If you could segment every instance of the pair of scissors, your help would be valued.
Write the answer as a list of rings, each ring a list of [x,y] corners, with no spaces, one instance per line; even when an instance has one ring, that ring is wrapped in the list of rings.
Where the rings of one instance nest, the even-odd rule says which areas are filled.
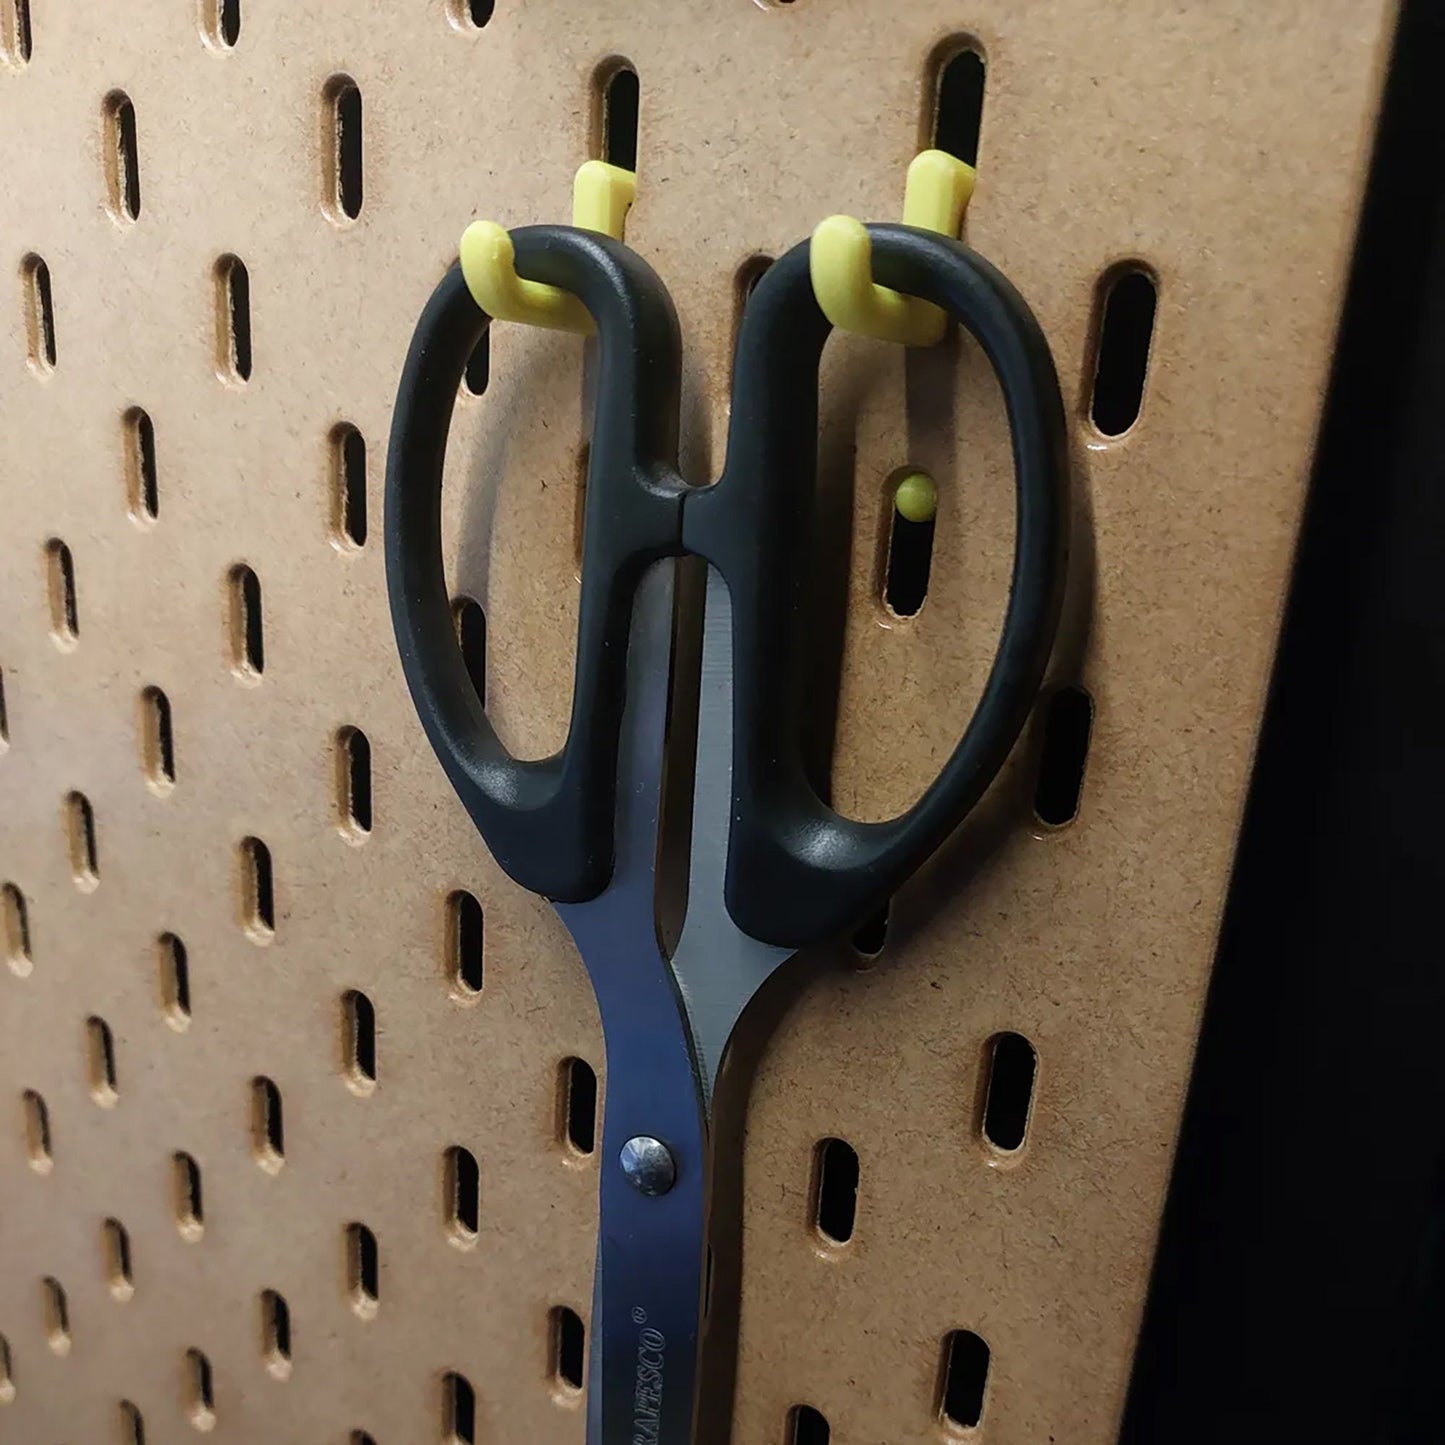
[[[681,341],[673,305],[657,273],[625,244],[577,227],[531,226],[510,232],[518,274],[577,296],[596,324],[598,372],[585,509],[575,681],[569,733],[560,753],[524,762],[506,752],[471,684],[456,639],[443,571],[440,498],[447,434],[465,364],[489,323],[454,265],[423,309],[404,368],[390,438],[385,505],[386,568],[393,624],[407,682],[426,735],[497,863],[521,886],[550,899],[571,933],[596,991],[606,1050],[597,1261],[587,1383],[589,1445],[686,1445],[730,1416],[732,1400],[700,1391],[700,1345],[723,1302],[708,1298],[709,1247],[727,1234],[719,1205],[741,1166],[738,1122],[713,1117],[718,1072],[738,1021],[768,979],[802,948],[840,936],[877,911],[962,822],[1006,762],[1040,690],[1059,620],[1067,541],[1067,456],[1063,406],[1049,345],[1024,300],[993,266],[957,241],[909,226],[870,225],[876,280],[937,305],[979,340],[1001,383],[1013,445],[1017,508],[1011,586],[996,654],[976,709],[936,780],[910,809],[890,821],[861,823],[836,814],[809,782],[802,745],[810,548],[815,520],[819,365],[830,327],[814,296],[805,241],[768,268],[747,303],[738,339],[725,470],[712,485],[688,486],[677,464]],[[664,765],[692,764],[693,797],[686,911],[671,958],[659,944],[656,877]],[[691,732],[670,715],[677,557],[706,560],[694,757],[668,757]],[[710,1363],[737,1343],[707,1339]]]

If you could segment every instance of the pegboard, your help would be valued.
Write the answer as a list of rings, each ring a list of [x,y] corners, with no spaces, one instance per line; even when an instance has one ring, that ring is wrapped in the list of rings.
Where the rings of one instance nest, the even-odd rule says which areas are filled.
[[[685,340],[683,467],[701,481],[720,467],[737,301],[746,277],[833,211],[896,218],[906,161],[929,137],[940,61],[967,46],[986,60],[978,185],[966,234],[1026,295],[1050,338],[1072,416],[1076,519],[1068,617],[1050,688],[1086,689],[1093,729],[1077,816],[1060,828],[1032,817],[1043,716],[979,818],[893,905],[883,945],[817,959],[762,1058],[749,1110],[736,1441],[1108,1442],[1117,1429],[1310,456],[1392,15],[1386,0],[1224,0],[1211,4],[685,0],[128,0],[0,0],[0,129],[6,160],[0,659],[0,1440],[36,1445],[111,1441],[582,1441],[585,1417],[571,1362],[590,1307],[597,1170],[583,1104],[602,1040],[582,967],[556,916],[493,866],[420,734],[394,655],[379,548],[381,473],[395,383],[415,318],[470,219],[566,220],[573,169],[604,143],[600,90],[623,62],[640,77],[639,194],[627,234],[675,296]],[[834,565],[851,562],[832,777],[835,800],[861,817],[886,816],[921,790],[952,745],[997,636],[1012,527],[1007,439],[989,372],[968,344],[919,355],[842,339],[829,344],[820,479],[845,520]],[[498,327],[482,394],[460,398],[446,498],[450,578],[485,614],[486,694],[508,745],[535,757],[560,743],[569,703],[584,386],[581,342]],[[1158,287],[1142,414],[1113,439],[1089,420],[1102,300],[1123,270]],[[890,482],[905,463],[929,468],[942,494],[926,604],[906,619],[882,605]],[[1022,1145],[991,1147],[981,1117],[1000,1035],[1027,1038],[1037,1062]],[[828,1138],[857,1152],[856,1216],[842,1244],[816,1227],[816,1154]],[[946,1340],[972,1340],[973,1406],[945,1399]]]

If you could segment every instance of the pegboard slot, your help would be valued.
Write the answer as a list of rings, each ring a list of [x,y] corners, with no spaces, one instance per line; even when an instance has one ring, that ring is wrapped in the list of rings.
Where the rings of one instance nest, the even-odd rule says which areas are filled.
[[[945,1341],[941,1371],[939,1412],[941,1421],[946,1425],[966,1429],[977,1427],[982,1418],[990,1361],[989,1346],[976,1334],[965,1329],[951,1332]]]
[[[89,1082],[89,1091],[93,1100],[102,1107],[114,1107],[119,1097],[115,1045],[112,1030],[105,1020],[97,1016],[91,1016],[86,1023]]]
[[[209,43],[220,49],[234,48],[239,41],[241,29],[241,0],[201,0],[203,11],[203,34]]]
[[[134,519],[142,524],[156,521],[160,509],[153,422],[147,412],[139,407],[128,408],[123,419],[125,442],[125,466],[128,510]]]
[[[31,58],[33,49],[30,7],[30,0],[0,0],[0,55],[13,66],[19,67],[28,63]]]
[[[786,1445],[830,1445],[830,1425],[822,1413],[810,1405],[799,1404],[789,1412]]]
[[[325,211],[333,223],[344,224],[359,217],[363,202],[363,164],[362,97],[357,83],[348,75],[335,75],[327,82],[323,92],[323,100],[327,138],[327,166]]]
[[[899,480],[894,492],[885,570],[884,601],[889,612],[899,619],[915,617],[922,609],[928,593],[937,519],[926,505],[921,511],[912,504],[913,497],[933,494],[935,490],[931,478],[911,467]]]
[[[142,734],[142,759],[147,781],[152,791],[161,796],[169,793],[176,780],[175,749],[171,705],[168,697],[158,686],[145,689],[141,696]]]
[[[22,1097],[27,1160],[31,1169],[42,1175],[47,1175],[54,1169],[48,1108],[42,1096],[34,1090],[26,1090]]]
[[[486,672],[487,626],[485,611],[475,599],[469,596],[462,596],[453,601],[453,620],[465,668],[478,700],[484,707],[486,700]]]
[[[478,30],[486,26],[493,16],[496,0],[447,0],[448,14],[456,28],[464,30]]]
[[[597,1080],[595,1072],[585,1060],[574,1057],[563,1061],[559,1071],[560,1097],[559,1117],[561,1138],[569,1149],[579,1155],[591,1155],[595,1148],[597,1108]]]
[[[367,452],[365,440],[360,431],[351,423],[340,423],[331,432],[333,499],[332,516],[333,538],[343,549],[359,549],[366,544],[368,527],[367,486]]]
[[[0,755],[4,754],[9,745],[9,723],[6,702],[4,669],[0,667]]]
[[[228,575],[230,642],[233,672],[243,681],[256,682],[263,676],[265,665],[264,630],[261,587],[256,572],[246,564],[237,564]]]
[[[1019,1033],[1004,1032],[994,1036],[989,1045],[989,1075],[984,1110],[982,1131],[985,1142],[1001,1153],[1014,1153],[1023,1146],[1032,1109],[1037,1060],[1033,1045]]]
[[[986,68],[984,56],[974,40],[951,41],[935,55],[937,71],[931,129],[931,144],[972,166],[977,164],[985,88]]]
[[[1079,808],[1092,731],[1093,703],[1089,693],[1081,686],[1069,685],[1058,688],[1049,699],[1045,716],[1035,797],[1035,812],[1040,822],[1052,828],[1063,828],[1074,821]]]
[[[65,1290],[56,1278],[48,1276],[42,1280],[42,1324],[47,1344],[54,1353],[62,1356],[69,1354],[72,1344],[68,1299]]]
[[[211,1432],[217,1423],[212,1368],[209,1358],[198,1349],[190,1348],[185,1354],[186,1380],[186,1413],[191,1424],[198,1432]]]
[[[242,924],[245,932],[252,941],[262,945],[270,943],[275,933],[275,915],[273,862],[269,847],[259,838],[249,837],[242,840],[239,848],[241,883]]]
[[[481,396],[486,392],[490,378],[490,327],[488,326],[475,344],[464,369],[462,388],[464,395],[475,398]]]
[[[1157,284],[1151,272],[1139,262],[1112,268],[1101,281],[1097,292],[1096,353],[1090,416],[1100,435],[1111,438],[1121,436],[1133,426],[1141,411],[1146,386],[1157,302]]]
[[[13,1374],[13,1364],[10,1346],[7,1338],[0,1333],[0,1405],[12,1403],[16,1397],[16,1390]]]
[[[556,1306],[550,1313],[550,1328],[549,1371],[555,1388],[564,1398],[573,1399],[581,1394],[585,1376],[586,1344],[586,1331],[580,1316],[568,1306]]]
[[[99,880],[96,823],[93,807],[89,799],[80,791],[73,791],[67,795],[64,805],[65,824],[72,877],[77,887],[83,892],[92,892],[98,885]]]
[[[197,1242],[202,1238],[204,1231],[204,1205],[200,1167],[194,1157],[182,1150],[172,1156],[172,1185],[173,1203],[178,1231],[187,1242]]]
[[[246,383],[252,375],[253,357],[250,277],[246,265],[236,255],[225,255],[218,260],[215,267],[216,301],[216,372],[222,380],[238,385]]]
[[[12,973],[21,978],[29,976],[33,966],[29,917],[27,900],[17,884],[7,881],[0,890],[0,945],[3,949],[5,960]]]
[[[825,1244],[844,1245],[852,1238],[856,1223],[860,1168],[858,1155],[851,1145],[839,1138],[827,1138],[819,1142],[815,1151],[814,1182],[814,1224]]]
[[[348,1295],[353,1311],[364,1320],[374,1318],[379,1306],[379,1251],[375,1234],[363,1223],[353,1222],[346,1228],[346,1262]]]
[[[276,1084],[266,1076],[257,1076],[251,1083],[251,1115],[252,1155],[259,1167],[271,1174],[279,1173],[285,1162],[285,1147],[282,1096]]]
[[[145,1445],[146,1438],[143,1418],[137,1406],[126,1400],[122,1400],[119,1405],[123,1439],[127,1445]]]
[[[442,1381],[444,1445],[476,1445],[476,1411],[475,1392],[469,1380],[458,1372],[447,1372]]]
[[[856,929],[852,939],[852,946],[862,961],[871,962],[881,955],[887,941],[891,904],[891,900]]]
[[[110,213],[118,221],[126,224],[137,220],[141,211],[140,175],[135,107],[130,98],[122,91],[116,90],[107,95],[103,107],[105,142],[104,165]]]
[[[25,303],[28,360],[32,370],[41,375],[49,375],[57,366],[57,347],[51,275],[48,265],[39,255],[33,253],[26,256],[21,264]]]
[[[372,758],[369,738],[358,728],[349,726],[338,732],[336,740],[336,767],[339,819],[342,832],[351,842],[362,842],[372,829]]]
[[[376,1025],[374,1007],[369,997],[359,990],[349,990],[342,997],[343,1068],[348,1085],[355,1093],[363,1095],[371,1093],[377,1082]]]
[[[443,1187],[446,1204],[446,1226],[449,1239],[458,1247],[469,1248],[476,1243],[479,1227],[480,1181],[479,1166],[475,1155],[463,1146],[455,1145],[447,1149],[444,1158]]]
[[[102,1229],[103,1254],[107,1289],[113,1299],[122,1303],[129,1301],[134,1295],[130,1239],[128,1233],[119,1220],[110,1217],[104,1223]]]
[[[474,999],[484,985],[484,914],[479,900],[467,890],[455,890],[449,897],[447,903],[447,952],[452,996],[462,1002]]]
[[[71,650],[78,643],[78,603],[74,565],[71,552],[67,544],[58,538],[51,538],[46,546],[48,590],[51,618],[51,636],[62,650]]]
[[[640,94],[639,76],[629,62],[619,59],[608,62],[597,74],[599,125],[599,147],[601,158],[610,164],[632,172],[637,170]]]
[[[279,1292],[267,1289],[260,1297],[262,1332],[262,1353],[267,1371],[273,1378],[281,1381],[290,1377],[292,1366],[291,1315],[288,1303]]]
[[[188,955],[184,942],[174,934],[166,933],[157,938],[157,946],[162,1010],[168,1024],[178,1032],[184,1031],[191,1022],[191,992]]]

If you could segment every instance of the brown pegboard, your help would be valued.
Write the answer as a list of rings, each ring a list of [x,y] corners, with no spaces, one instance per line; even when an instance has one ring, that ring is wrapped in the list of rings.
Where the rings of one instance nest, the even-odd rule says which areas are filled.
[[[938,1439],[938,1361],[949,1330],[975,1330],[992,1351],[980,1439],[1105,1443],[1116,1431],[1305,479],[1392,12],[1387,0],[973,1],[796,0],[765,11],[743,0],[500,0],[482,28],[468,0],[137,0],[105,6],[0,0],[0,129],[6,155],[5,263],[13,280],[0,360],[0,657],[6,738],[0,745],[0,1118],[0,1440],[47,1445],[179,1438],[407,1442],[444,1439],[448,1371],[475,1387],[477,1441],[582,1440],[580,1399],[549,1376],[550,1311],[589,1308],[596,1165],[557,1136],[562,1061],[602,1057],[583,970],[555,916],[493,867],[419,733],[393,653],[379,550],[381,472],[394,385],[413,322],[469,218],[566,219],[572,170],[596,145],[595,76],[624,56],[641,76],[640,192],[627,235],[671,287],[686,340],[685,461],[699,479],[720,465],[738,270],[797,241],[828,211],[895,217],[941,43],[968,35],[988,57],[980,171],[967,237],[1016,281],[1046,327],[1075,418],[1077,565],[1059,680],[1083,679],[1096,708],[1082,811],[1062,832],[1027,825],[1012,793],[898,902],[876,966],[825,969],[790,1010],[752,1094],[736,1440],[784,1442],[793,1405],[821,1410],[838,1445]],[[853,585],[834,786],[840,802],[869,817],[893,811],[932,776],[977,688],[999,619],[1009,538],[1006,440],[992,385],[968,346],[918,358],[852,340],[834,344],[824,427],[824,482],[853,501]],[[448,499],[455,585],[487,608],[489,698],[508,741],[536,755],[559,742],[569,702],[582,385],[579,342],[499,328],[486,395],[460,405]],[[1099,277],[1131,259],[1158,275],[1159,306],[1142,420],[1110,442],[1085,421]],[[904,461],[931,466],[944,490],[929,598],[916,620],[894,622],[876,600],[885,481]],[[1003,1160],[977,1134],[988,1041],[1001,1029],[1028,1036],[1040,1062],[1027,1144]],[[825,1249],[809,1224],[814,1146],[834,1135],[861,1158],[857,1230],[847,1246]],[[336,198],[327,118],[346,77],[363,97],[364,203],[353,221]],[[448,897],[462,888],[485,909],[485,983],[476,995],[450,976]],[[361,547],[337,532],[349,425],[364,439],[368,530]],[[480,1162],[476,1238],[445,1218],[449,1147]],[[346,820],[345,728],[370,743],[372,828]],[[245,265],[252,322],[250,377],[226,334],[231,257]],[[245,566],[259,584],[264,666],[247,659]],[[374,1081],[350,1036],[369,1002],[375,1017]],[[266,845],[273,898],[256,886],[251,839]],[[271,1291],[289,1312],[290,1366],[284,1364]]]

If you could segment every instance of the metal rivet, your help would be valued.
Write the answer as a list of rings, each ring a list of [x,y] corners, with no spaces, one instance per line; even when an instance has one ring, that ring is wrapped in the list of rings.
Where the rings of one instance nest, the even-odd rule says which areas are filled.
[[[654,1197],[666,1194],[674,1185],[676,1178],[676,1166],[672,1154],[662,1142],[650,1136],[634,1136],[623,1145],[618,1159],[629,1182],[643,1194]]]

